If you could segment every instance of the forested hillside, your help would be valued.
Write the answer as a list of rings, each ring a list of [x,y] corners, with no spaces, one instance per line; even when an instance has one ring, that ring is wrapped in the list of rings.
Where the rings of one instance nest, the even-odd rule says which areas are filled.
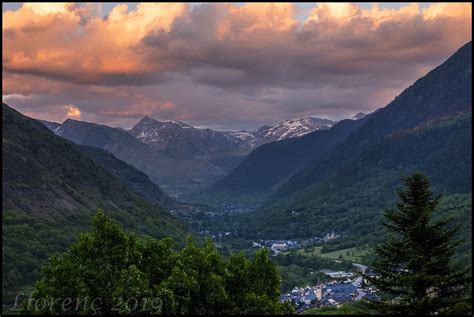
[[[415,171],[420,171],[429,176],[437,193],[444,193],[447,199],[454,199],[464,205],[458,216],[463,217],[469,216],[471,211],[469,202],[472,185],[471,171],[472,167],[471,157],[472,143],[472,117],[470,112],[424,123],[413,129],[406,130],[389,135],[361,154],[348,165],[340,169],[325,180],[291,196],[290,200],[282,199],[276,200],[256,211],[245,216],[242,221],[242,231],[262,232],[268,237],[301,237],[324,233],[330,228],[337,232],[369,241],[378,235],[377,229],[382,217],[381,211],[393,203],[393,191],[401,184],[403,176]]]
[[[99,208],[105,208],[111,217],[134,231],[159,238],[170,236],[182,244],[189,229],[187,225],[156,205],[139,196],[123,182],[82,154],[78,146],[55,135],[41,123],[22,115],[3,103],[2,108],[2,166],[3,260],[3,272],[4,301],[11,301],[13,296],[24,287],[30,285],[40,276],[40,268],[48,256],[56,252],[64,250],[75,239],[76,235],[89,227],[89,216]]]
[[[404,91],[385,107],[377,110],[366,120],[362,126],[353,133],[342,143],[322,158],[314,161],[289,181],[275,194],[275,198],[285,196],[311,186],[357,158],[357,155],[368,149],[381,139],[394,132],[416,127],[420,123],[460,112],[471,111],[472,105],[472,41],[462,47],[443,63],[418,80]]]

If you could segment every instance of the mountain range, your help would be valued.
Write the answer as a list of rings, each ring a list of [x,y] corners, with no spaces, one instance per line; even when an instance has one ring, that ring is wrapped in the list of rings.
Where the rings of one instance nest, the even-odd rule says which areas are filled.
[[[328,129],[335,123],[331,120],[314,118],[305,118],[285,121],[274,127],[264,126],[253,131],[228,132],[216,131],[209,129],[199,129],[178,121],[159,121],[147,116],[141,120],[129,130],[114,128],[103,125],[69,119],[60,124],[54,122],[40,121],[56,134],[78,144],[95,147],[108,151],[121,160],[144,172],[156,184],[171,196],[177,197],[183,193],[188,193],[212,184],[222,178],[244,158],[251,150],[259,145],[283,139],[300,137],[312,131]]]
[[[439,216],[448,216],[459,226],[458,237],[464,239],[457,253],[459,262],[470,262],[472,240],[472,42],[468,42],[443,63],[412,84],[386,106],[358,120],[343,120],[327,130],[313,132],[299,138],[277,141],[257,147],[235,168],[225,177],[216,183],[194,194],[184,197],[191,202],[211,205],[235,214],[219,218],[208,219],[207,229],[234,232],[242,239],[301,239],[318,236],[334,231],[342,236],[347,247],[376,243],[384,238],[385,232],[382,227],[383,211],[396,203],[396,189],[403,185],[403,178],[414,172],[422,172],[428,176],[435,194],[443,194]]]
[[[348,135],[361,125],[364,119],[358,120],[345,119],[328,129],[317,130],[297,138],[291,138],[262,145],[254,150],[235,168],[223,179],[205,189],[181,198],[190,201],[210,204],[217,207],[236,206],[248,209],[259,203],[268,195],[273,192],[287,180],[310,162],[323,155],[345,139]]]
[[[225,172],[221,168],[203,160],[199,160],[184,156],[180,158],[172,156],[149,145],[140,141],[130,133],[122,129],[114,128],[93,123],[68,119],[61,124],[46,122],[42,122],[47,126],[53,129],[54,133],[77,144],[90,146],[106,150],[121,160],[144,172],[154,183],[159,185],[166,192],[171,195],[176,194],[179,190],[180,186],[188,186],[192,188],[194,185],[207,184],[224,176]]]
[[[254,148],[270,142],[279,141],[290,138],[299,137],[318,130],[326,130],[332,127],[336,122],[326,119],[322,119],[309,117],[307,118],[296,119],[290,120],[286,120],[275,126],[268,126],[266,125],[252,131],[243,130],[236,132],[229,132],[230,135],[241,140],[243,145],[250,148]]]
[[[179,153],[187,155],[203,155],[217,153],[224,151],[229,152],[244,148],[244,152],[259,145],[275,141],[302,136],[313,131],[329,129],[336,122],[326,119],[313,118],[311,117],[291,120],[287,120],[275,126],[271,126],[265,125],[255,130],[251,131],[243,130],[235,132],[216,131],[209,129],[199,129],[178,121],[159,121],[147,116],[137,123],[129,132],[135,137],[141,141],[159,150],[163,150],[170,153]]]

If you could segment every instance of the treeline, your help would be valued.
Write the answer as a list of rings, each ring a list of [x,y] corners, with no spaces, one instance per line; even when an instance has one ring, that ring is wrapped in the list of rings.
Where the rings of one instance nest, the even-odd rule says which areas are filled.
[[[291,305],[279,302],[280,288],[280,279],[275,266],[269,258],[268,250],[264,249],[257,251],[254,258],[250,260],[241,253],[231,255],[225,260],[217,251],[210,240],[202,247],[189,238],[185,247],[179,251],[174,250],[172,240],[168,238],[157,240],[150,237],[141,238],[124,230],[121,226],[110,219],[102,210],[93,217],[92,231],[82,234],[66,253],[51,258],[49,262],[43,269],[44,277],[37,283],[33,295],[22,302],[23,312],[33,314],[39,313],[58,314],[70,313],[81,314],[151,314],[155,313],[168,314],[283,314],[292,312]]]

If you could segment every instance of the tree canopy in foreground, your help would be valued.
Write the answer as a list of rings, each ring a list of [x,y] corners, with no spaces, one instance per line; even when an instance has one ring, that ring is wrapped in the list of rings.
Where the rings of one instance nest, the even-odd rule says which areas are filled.
[[[189,237],[186,246],[180,251],[173,250],[173,241],[169,238],[158,240],[149,237],[141,238],[134,234],[125,231],[121,226],[110,219],[102,210],[94,215],[92,231],[82,234],[69,250],[58,256],[52,257],[47,265],[43,268],[44,276],[37,284],[30,298],[23,303],[24,313],[63,314],[67,313],[84,314],[276,314],[288,313],[293,309],[288,304],[279,302],[279,293],[280,279],[275,266],[270,260],[267,250],[259,250],[251,261],[241,253],[232,255],[226,260],[217,251],[210,240],[201,248]]]

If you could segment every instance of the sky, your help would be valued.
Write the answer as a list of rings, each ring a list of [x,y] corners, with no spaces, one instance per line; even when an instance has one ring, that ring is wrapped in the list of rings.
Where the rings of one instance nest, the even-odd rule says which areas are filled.
[[[3,101],[28,116],[60,123],[68,118],[130,128],[145,115],[160,120],[178,120],[195,126],[224,130],[253,129],[265,124],[275,124],[284,120],[310,116],[340,120],[361,112],[369,112],[384,106],[416,80],[444,61],[460,47],[472,39],[471,3],[382,3],[302,3],[298,4],[284,3],[132,3],[79,4],[71,3],[4,3],[2,20],[3,62],[2,75]]]

